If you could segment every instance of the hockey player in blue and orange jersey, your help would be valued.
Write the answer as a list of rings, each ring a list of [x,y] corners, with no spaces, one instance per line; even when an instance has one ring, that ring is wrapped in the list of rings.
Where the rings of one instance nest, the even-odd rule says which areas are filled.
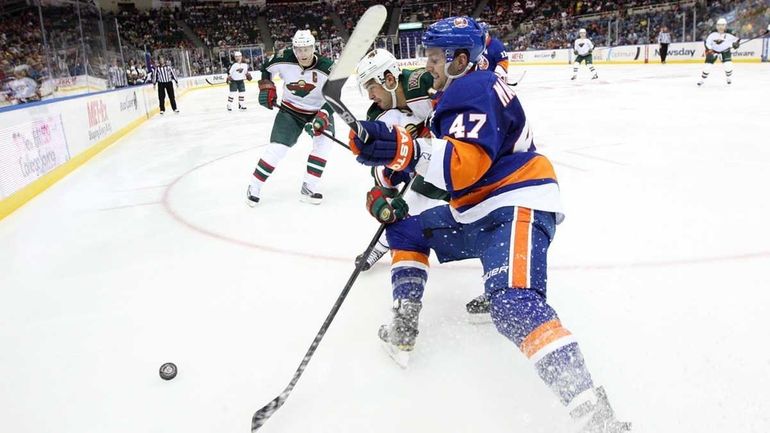
[[[502,41],[492,36],[489,32],[487,23],[480,23],[482,29],[485,33],[485,48],[476,65],[477,69],[484,70],[488,70],[493,72],[507,82],[508,80],[508,69],[509,63],[508,54]]]
[[[432,138],[412,139],[404,128],[376,122],[360,122],[370,135],[366,143],[351,134],[351,147],[360,163],[375,166],[385,166],[398,171],[414,171],[436,186],[450,192],[450,204],[433,208],[389,226],[388,237],[395,262],[421,263],[422,272],[402,275],[398,266],[392,272],[394,301],[392,322],[381,329],[380,336],[394,351],[414,349],[422,297],[427,277],[429,251],[433,250],[440,262],[478,258],[484,267],[484,287],[491,303],[491,317],[499,332],[515,343],[534,365],[540,377],[558,396],[578,425],[580,432],[622,432],[630,429],[630,424],[618,422],[603,389],[595,386],[576,340],[560,321],[555,311],[546,301],[547,252],[558,223],[563,219],[559,189],[552,165],[546,157],[536,153],[527,119],[517,97],[499,77],[488,71],[472,71],[484,48],[483,31],[472,18],[456,17],[438,21],[429,27],[423,37],[427,58],[427,69],[434,77],[434,87],[445,89],[431,120]]]

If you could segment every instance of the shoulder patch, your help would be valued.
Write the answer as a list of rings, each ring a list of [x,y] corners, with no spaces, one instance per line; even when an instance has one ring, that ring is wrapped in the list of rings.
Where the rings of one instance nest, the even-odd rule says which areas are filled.
[[[413,71],[409,77],[408,81],[407,90],[411,91],[412,90],[416,90],[420,88],[420,78],[426,73],[426,69],[417,69]]]

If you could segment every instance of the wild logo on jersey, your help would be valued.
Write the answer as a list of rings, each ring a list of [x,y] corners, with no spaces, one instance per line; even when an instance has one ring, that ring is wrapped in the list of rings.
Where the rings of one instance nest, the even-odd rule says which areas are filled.
[[[583,47],[584,45],[584,43],[578,43],[579,48],[580,47]]]
[[[715,39],[714,41],[717,45],[721,44],[726,40],[724,39]]]
[[[298,81],[287,84],[286,87],[290,92],[296,96],[303,98],[313,91],[317,86],[304,80],[298,80]]]
[[[244,68],[240,68],[236,69],[236,72],[241,73],[244,71]]]

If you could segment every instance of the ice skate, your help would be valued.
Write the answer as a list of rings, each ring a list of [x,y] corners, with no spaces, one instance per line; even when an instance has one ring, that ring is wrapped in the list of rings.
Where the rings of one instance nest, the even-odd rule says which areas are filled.
[[[367,271],[378,261],[382,258],[389,249],[389,248],[385,246],[378,242],[372,250],[366,260],[366,262],[361,269],[363,273],[363,271]],[[363,258],[363,254],[356,257],[355,261],[356,267]]]
[[[594,74],[591,79],[594,80],[598,79],[598,77],[599,79],[598,74]]]
[[[629,432],[631,429],[631,423],[618,421],[615,417],[614,412],[610,405],[605,390],[601,387],[586,391],[589,394],[586,400],[580,403],[574,408],[570,412],[571,417],[578,423],[578,429],[575,433],[616,433]],[[576,397],[578,400],[581,396]]]
[[[729,86],[730,84],[731,86],[732,82],[731,78],[727,78],[726,81]]]
[[[252,193],[252,187],[250,184],[247,188],[246,201],[247,205],[253,208],[257,205],[259,201],[258,192]]]
[[[476,324],[486,324],[491,322],[490,307],[490,301],[486,294],[482,294],[466,304],[466,309],[469,315],[469,322]]]
[[[247,110],[247,107],[240,105],[238,106],[240,107],[238,107],[240,111],[244,111]]]
[[[227,107],[227,111],[232,111],[232,109],[231,105],[228,104]]]
[[[703,86],[704,82],[704,80],[700,80],[697,84],[699,87]]]
[[[321,203],[323,199],[323,194],[310,190],[306,183],[303,183],[301,191],[300,201],[303,202],[317,205]]]
[[[577,75],[576,74],[572,76],[571,79],[572,81],[573,79],[573,81],[577,79]]]
[[[418,334],[418,320],[420,311],[422,307],[422,302],[406,299],[395,300],[393,309],[394,317],[389,325],[382,325],[379,330],[378,334],[383,343],[384,348],[388,354],[397,364],[403,368],[408,367],[409,353],[414,349],[416,338]]]

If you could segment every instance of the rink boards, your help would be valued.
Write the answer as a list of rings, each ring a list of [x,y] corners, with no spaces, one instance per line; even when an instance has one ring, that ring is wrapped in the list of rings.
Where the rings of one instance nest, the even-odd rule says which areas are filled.
[[[612,47],[597,47],[592,54],[594,63],[619,64],[660,64],[659,44],[648,44],[646,45],[632,45]],[[556,49],[550,50],[516,51],[509,53],[509,63],[513,65],[565,65],[573,62],[575,57],[573,50],[569,49]],[[703,42],[686,42],[669,44],[667,63],[702,63],[705,59],[705,47]],[[733,62],[756,63],[767,61],[770,56],[770,39],[765,38],[748,41],[737,50],[733,50]]]
[[[99,92],[54,99],[21,106],[0,107],[0,220],[73,170],[159,112],[156,90],[150,84],[123,89]],[[194,89],[210,87],[206,79],[215,83],[224,81],[224,75],[215,75],[179,79],[178,97]]]

